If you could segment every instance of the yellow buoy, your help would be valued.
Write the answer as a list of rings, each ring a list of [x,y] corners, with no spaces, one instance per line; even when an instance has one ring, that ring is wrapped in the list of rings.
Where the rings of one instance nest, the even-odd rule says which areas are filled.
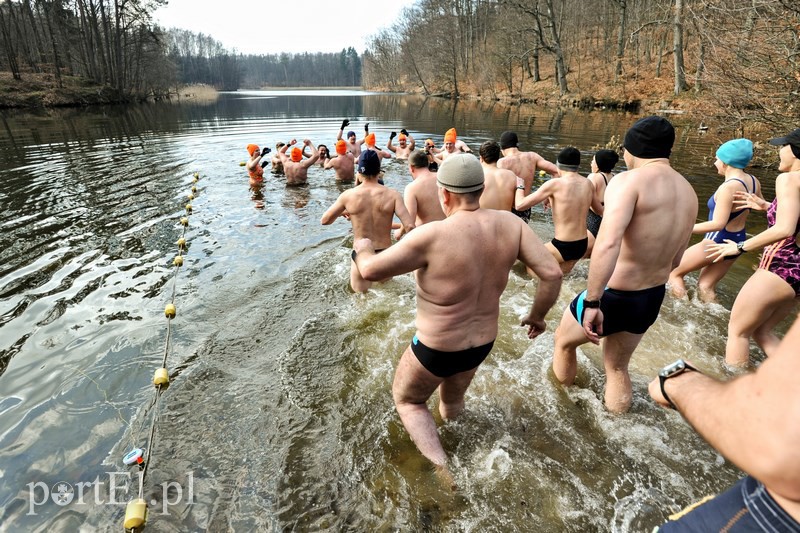
[[[180,219],[180,223],[184,226],[188,226],[188,223],[189,221],[187,217],[183,217]]]
[[[193,178],[199,178],[199,173],[195,172],[193,176],[195,177]]]
[[[173,264],[178,267],[182,266],[184,261],[182,256],[178,255],[173,260]]]
[[[547,174],[546,173],[544,170],[540,170],[539,172],[539,176],[542,177],[543,177]]]
[[[129,502],[126,509],[124,524],[124,527],[127,531],[128,529],[141,528],[145,524],[148,512],[147,508],[147,504],[145,500],[140,497]]]
[[[169,384],[169,375],[167,369],[162,367],[156,370],[154,375],[153,382],[155,386],[161,386]]]
[[[190,203],[185,205],[186,212],[191,214],[192,210],[192,204]]]
[[[186,239],[182,237],[178,239],[179,240],[175,243],[181,248],[182,248],[186,246]]]
[[[246,166],[246,162],[242,161],[244,162],[240,162],[239,165],[240,166]]]
[[[166,305],[165,310],[165,315],[166,317],[171,319],[175,317],[176,315],[176,308],[174,304],[171,303]]]
[[[191,190],[193,193],[197,193],[197,188],[196,186],[192,186]]]
[[[187,196],[188,199],[190,200],[194,199],[194,195],[191,193],[190,192]]]

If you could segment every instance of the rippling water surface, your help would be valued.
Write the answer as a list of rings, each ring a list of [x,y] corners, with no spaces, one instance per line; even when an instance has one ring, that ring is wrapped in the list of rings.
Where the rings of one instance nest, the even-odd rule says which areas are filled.
[[[126,502],[137,495],[135,477],[128,490],[108,486],[113,472],[129,472],[120,459],[131,447],[146,447],[151,418],[157,415],[155,444],[142,496],[154,502],[147,527],[159,530],[239,530],[648,531],[673,511],[729,485],[740,473],[706,445],[676,414],[655,407],[645,393],[650,376],[678,356],[688,356],[712,374],[725,375],[721,363],[729,310],[738,289],[752,271],[754,257],[740,259],[719,287],[721,306],[666,299],[661,317],[645,338],[632,361],[634,400],[631,414],[613,417],[602,409],[603,374],[599,349],[591,346],[579,354],[578,386],[563,390],[551,374],[552,332],[568,300],[585,287],[586,261],[566,278],[560,299],[548,317],[549,332],[531,343],[516,323],[530,303],[536,284],[516,269],[502,300],[500,334],[493,353],[475,377],[464,418],[439,426],[443,443],[454,463],[459,492],[444,491],[410,441],[394,411],[390,391],[394,366],[414,331],[414,282],[410,274],[378,286],[364,297],[348,290],[350,227],[344,220],[322,227],[319,217],[343,189],[328,170],[311,169],[308,187],[287,188],[282,179],[267,174],[262,190],[250,190],[244,169],[245,145],[308,138],[332,147],[342,118],[350,117],[357,132],[367,120],[383,145],[390,131],[406,127],[417,140],[437,139],[452,125],[473,149],[508,128],[518,131],[522,148],[535,150],[552,161],[563,146],[576,145],[586,153],[624,131],[636,117],[606,112],[581,112],[339,91],[225,93],[213,104],[144,106],[2,113],[0,156],[0,525],[10,530],[121,529]],[[672,161],[693,182],[703,203],[720,182],[711,164],[717,139],[677,120],[679,139]],[[175,285],[178,314],[172,323],[167,360],[173,382],[154,410],[151,380],[165,353],[167,329],[163,311],[172,294],[176,242],[194,173],[201,175],[187,234],[189,248]],[[88,485],[83,500],[61,505],[46,499],[59,483]],[[386,184],[401,191],[410,179],[403,163],[388,162]],[[551,221],[538,211],[531,224],[542,239],[552,238]],[[756,171],[771,200],[775,171]],[[755,213],[749,231],[764,228]],[[163,485],[173,483],[164,506]]]

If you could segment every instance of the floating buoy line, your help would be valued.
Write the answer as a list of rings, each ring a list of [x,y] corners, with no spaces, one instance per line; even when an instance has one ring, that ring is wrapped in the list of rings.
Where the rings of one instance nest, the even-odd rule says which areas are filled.
[[[192,201],[197,193],[196,184],[201,176],[196,171],[193,175],[191,191],[187,194],[188,202],[185,206],[185,215],[180,218],[182,233],[176,244],[178,248],[178,253],[173,259],[173,275],[172,292],[169,303],[165,305],[164,314],[167,320],[164,353],[161,367],[157,368],[153,377],[154,392],[153,399],[143,415],[143,422],[149,411],[153,410],[153,414],[146,446],[133,448],[123,456],[123,463],[127,466],[136,466],[139,470],[139,484],[138,497],[128,502],[124,520],[124,531],[141,531],[145,526],[148,515],[147,503],[143,496],[144,485],[154,446],[156,422],[158,418],[158,405],[160,397],[170,384],[169,372],[167,368],[167,359],[170,352],[171,323],[177,314],[175,301],[178,273],[184,262],[184,257],[187,247],[186,233],[189,223],[189,217],[193,211]],[[134,442],[135,446],[142,428],[140,424],[139,431],[135,437]]]

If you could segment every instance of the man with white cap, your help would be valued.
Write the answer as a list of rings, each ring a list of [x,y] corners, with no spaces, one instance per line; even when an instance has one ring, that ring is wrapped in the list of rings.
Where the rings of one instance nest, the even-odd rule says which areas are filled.
[[[445,160],[437,174],[439,200],[447,218],[420,226],[398,243],[377,256],[369,239],[357,239],[354,243],[355,262],[362,276],[370,281],[414,271],[417,284],[416,298],[417,302],[416,333],[400,359],[393,384],[393,395],[398,414],[419,450],[447,478],[447,456],[439,440],[435,421],[425,403],[438,387],[440,400],[439,411],[444,419],[453,419],[464,409],[464,395],[478,367],[490,352],[498,332],[499,300],[508,282],[509,272],[516,261],[520,260],[540,278],[530,312],[521,321],[528,326],[528,335],[532,340],[546,329],[544,317],[558,297],[562,274],[556,261],[529,227],[510,212],[480,208],[479,201],[484,185],[484,172],[478,160],[472,154],[455,154]]]
[[[697,217],[698,203],[696,194],[686,179],[671,167],[669,159],[675,138],[674,127],[665,118],[652,116],[638,120],[627,132],[624,141],[624,159],[629,170],[616,176],[606,188],[603,220],[594,246],[586,290],[579,294],[566,309],[556,333],[553,371],[562,384],[571,386],[577,373],[576,348],[590,341],[598,345],[603,336],[603,357],[606,376],[605,405],[610,412],[626,412],[632,402],[632,388],[628,370],[630,358],[647,330],[657,319],[665,292],[665,285],[672,269],[679,264]]]

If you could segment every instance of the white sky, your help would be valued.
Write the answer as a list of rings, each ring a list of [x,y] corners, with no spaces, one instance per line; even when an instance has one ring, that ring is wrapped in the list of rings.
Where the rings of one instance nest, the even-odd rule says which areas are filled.
[[[329,0],[304,0],[297,2],[226,0],[168,0],[168,5],[154,11],[155,22],[166,28],[175,27],[209,35],[229,50],[245,54],[261,54],[315,52],[337,52],[352,45],[359,54],[365,50],[368,37],[389,26],[395,21],[404,6],[413,4],[413,0],[372,0],[367,3],[337,2]]]

